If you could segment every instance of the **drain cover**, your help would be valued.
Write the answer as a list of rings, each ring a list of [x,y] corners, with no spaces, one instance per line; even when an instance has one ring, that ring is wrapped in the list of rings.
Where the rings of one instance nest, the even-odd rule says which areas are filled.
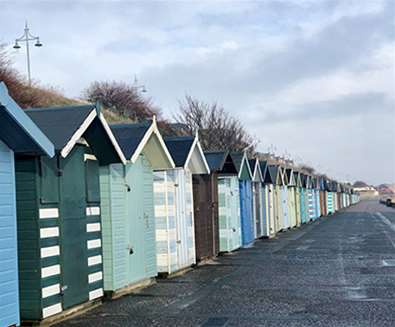
[[[207,319],[207,321],[201,326],[206,327],[216,327],[225,326],[225,325],[229,319],[225,317],[214,317]]]

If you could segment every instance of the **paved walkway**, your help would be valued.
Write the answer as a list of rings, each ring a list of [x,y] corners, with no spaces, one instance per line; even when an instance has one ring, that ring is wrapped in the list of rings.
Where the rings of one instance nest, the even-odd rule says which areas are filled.
[[[294,230],[282,233],[276,239],[257,241],[254,247],[240,250],[231,255],[223,256],[210,265],[200,267],[182,276],[168,280],[162,280],[137,294],[106,303],[98,308],[62,323],[57,326],[250,326],[348,326],[395,326],[395,209],[388,208],[373,201],[361,203],[344,211]]]

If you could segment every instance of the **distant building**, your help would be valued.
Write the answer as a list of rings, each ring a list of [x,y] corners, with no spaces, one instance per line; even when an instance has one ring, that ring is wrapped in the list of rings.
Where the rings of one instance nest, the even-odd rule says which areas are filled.
[[[354,187],[354,191],[360,195],[360,199],[362,200],[363,199],[374,198],[379,196],[379,192],[373,187],[371,186],[366,186],[362,187]]]

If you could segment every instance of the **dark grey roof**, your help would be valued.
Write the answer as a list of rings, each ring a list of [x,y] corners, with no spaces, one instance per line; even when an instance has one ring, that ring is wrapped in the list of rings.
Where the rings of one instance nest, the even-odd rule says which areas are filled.
[[[97,109],[95,105],[84,105],[60,107],[30,109],[26,111],[29,116],[38,126],[55,146],[55,150],[60,152],[71,139],[86,120],[92,111]],[[122,162],[121,154],[117,152],[117,150],[111,139],[111,138],[100,119],[96,116],[85,130],[82,135],[90,146],[94,154],[102,165]]]
[[[194,142],[194,137],[188,136],[181,136],[179,137],[168,137],[164,139],[166,145],[171,155],[176,166],[177,167],[183,167],[185,164],[189,153]]]
[[[151,121],[143,121],[145,122],[130,124],[114,124],[110,126],[113,133],[126,158],[126,159],[130,160],[143,138],[147,131],[150,127],[152,123]]]
[[[82,105],[78,106],[73,106],[63,107],[30,109],[25,111],[29,116],[51,141],[54,145],[56,150],[62,150],[89,115],[91,111],[95,109],[94,105]]]
[[[269,165],[268,168],[268,172],[270,176],[271,183],[275,185],[277,184],[277,177],[279,173],[280,166],[276,165]]]
[[[232,159],[235,164],[237,171],[240,173],[242,161],[244,154],[241,152],[233,152],[229,155],[231,155]]]
[[[259,163],[261,171],[263,178],[264,180],[265,178],[265,177],[267,170],[267,161],[263,160],[259,160]]]
[[[220,171],[222,170],[227,156],[228,156],[228,152],[226,151],[214,151],[210,152],[204,152],[207,162],[211,171]]]
[[[211,172],[217,172],[227,174],[236,174],[238,173],[235,165],[233,160],[228,151],[209,151],[204,153],[205,156]]]

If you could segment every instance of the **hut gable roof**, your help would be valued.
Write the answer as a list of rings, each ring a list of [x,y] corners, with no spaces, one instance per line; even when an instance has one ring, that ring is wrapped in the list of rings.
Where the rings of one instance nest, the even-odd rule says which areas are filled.
[[[260,163],[258,159],[249,159],[249,165],[251,169],[252,173],[252,180],[255,182],[263,182],[263,175],[261,170]]]
[[[27,153],[41,155],[47,155],[50,157],[54,157],[54,145],[32,120],[19,106],[12,98],[9,94],[5,83],[0,82],[0,139],[11,149],[16,153]]]
[[[262,182],[266,183],[267,167],[268,167],[267,165],[267,161],[263,160],[259,160],[259,164],[262,177]]]
[[[162,169],[175,168],[175,164],[171,155],[158,129],[155,118],[151,121],[145,121],[140,123],[124,124],[115,124],[110,126],[125,156],[131,163],[135,163],[138,159],[141,153],[145,153],[154,169]]]
[[[175,137],[171,137],[165,138],[165,143],[174,161],[176,167],[188,167],[192,173],[197,174],[210,174],[210,169],[206,160],[206,158],[203,152],[197,135],[194,137],[187,136]]]
[[[289,183],[288,178],[286,172],[286,168],[282,166],[281,165],[280,173],[281,171],[282,185],[288,185]]]
[[[288,182],[288,185],[291,186],[296,186],[296,181],[294,171],[292,168],[286,168],[286,174]]]
[[[269,165],[268,168],[269,173],[272,181],[274,185],[283,185],[283,180],[281,174],[281,167],[278,165]]]
[[[221,173],[232,174],[236,174],[238,173],[234,162],[228,151],[206,151],[208,152],[204,152],[206,159],[210,169],[210,171],[213,171]]]
[[[253,176],[248,160],[247,156],[245,152],[234,152],[230,154],[232,158],[235,163],[238,174],[239,179],[246,180],[252,180],[252,176]]]
[[[79,141],[83,137],[88,143],[96,156],[102,164],[106,164],[126,161],[124,156],[112,132],[99,108],[93,104],[85,105],[47,108],[40,108],[25,110],[29,116],[40,128],[53,143],[57,151],[65,158]]]

